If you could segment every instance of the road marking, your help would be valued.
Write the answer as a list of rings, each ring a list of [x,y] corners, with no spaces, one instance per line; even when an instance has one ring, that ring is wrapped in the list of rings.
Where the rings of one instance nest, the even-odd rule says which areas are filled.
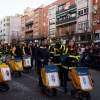
[[[22,73],[23,75],[28,77],[34,80],[39,81],[39,80],[28,75]],[[65,91],[59,88],[56,89],[63,92]],[[72,93],[68,92],[69,95],[72,95],[70,94]],[[74,96],[77,97],[78,99],[78,96]]]
[[[39,80],[28,75],[22,73],[23,75],[28,77],[34,80],[39,81]]]

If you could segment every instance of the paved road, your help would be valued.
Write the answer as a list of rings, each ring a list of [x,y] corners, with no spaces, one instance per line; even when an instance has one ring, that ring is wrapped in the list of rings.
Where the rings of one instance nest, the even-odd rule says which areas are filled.
[[[69,93],[65,94],[64,92],[63,94],[63,88],[58,88],[58,96],[52,97],[48,97],[47,95],[41,94],[40,90],[37,86],[38,82],[38,75],[36,74],[36,70],[32,69],[30,73],[29,74],[25,73],[23,73],[21,78],[16,78],[14,76],[12,80],[9,84],[10,88],[9,90],[4,92],[0,92],[0,100],[78,100],[77,96],[76,98],[72,98],[70,95],[70,89],[72,89],[72,85],[70,81],[68,84]],[[100,72],[94,71],[95,70],[90,70],[90,72],[95,82],[94,86],[94,90],[92,91],[91,92],[92,100],[100,100]]]

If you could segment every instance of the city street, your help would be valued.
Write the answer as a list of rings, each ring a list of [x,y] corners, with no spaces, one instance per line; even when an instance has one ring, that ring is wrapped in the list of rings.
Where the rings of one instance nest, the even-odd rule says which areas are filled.
[[[49,97],[45,94],[42,94],[39,88],[37,87],[38,83],[38,75],[36,74],[36,70],[34,70],[34,67],[29,74],[27,73],[22,73],[22,77],[20,78],[13,77],[11,82],[9,84],[10,88],[9,90],[4,92],[0,92],[0,100],[57,100],[55,99],[60,100],[78,100],[78,97],[74,98],[70,96],[70,90],[72,89],[72,85],[70,81],[68,84],[68,90],[69,88],[68,92],[69,91],[66,95],[66,93],[63,93],[63,88],[58,88],[58,96]],[[98,71],[99,72],[92,70],[90,70],[90,72],[95,83],[94,82],[94,87],[93,91],[91,91],[92,100],[100,100],[99,97],[100,99],[100,93],[99,95],[100,89],[100,80],[99,75],[100,77],[100,72]]]

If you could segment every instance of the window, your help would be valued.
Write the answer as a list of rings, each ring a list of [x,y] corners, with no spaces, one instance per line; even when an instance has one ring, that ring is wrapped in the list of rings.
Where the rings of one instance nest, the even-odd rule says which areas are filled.
[[[46,23],[44,21],[44,26],[46,26]]]
[[[44,17],[46,17],[46,14],[44,14]]]
[[[55,33],[55,29],[51,29],[50,31],[49,29],[49,35],[54,35]]]
[[[59,10],[62,10],[63,7],[61,6],[59,6]]]
[[[55,24],[55,19],[50,19],[49,22],[50,25]]]
[[[35,16],[35,18],[38,17],[38,13],[36,13]]]
[[[75,12],[74,14],[71,14],[71,17],[76,17],[76,16]]]
[[[65,9],[69,9],[70,3],[71,2],[68,2],[65,7]]]
[[[7,22],[8,21],[11,19],[7,18]]]
[[[98,8],[98,5],[94,5],[93,8],[95,10],[99,9]]]
[[[38,23],[33,24],[36,26],[33,27],[38,27]]]
[[[38,36],[38,32],[36,32],[35,31],[34,36]]]
[[[49,15],[52,15],[56,13],[56,9],[54,8],[53,8],[49,10]]]
[[[78,24],[78,29],[80,30],[84,30],[87,26],[88,22],[81,22],[79,23]]]
[[[78,36],[75,36],[75,41],[78,41]]]
[[[93,26],[96,26],[97,25],[97,21],[95,21],[97,20],[93,21]]]
[[[99,33],[95,33],[95,39],[99,39]]]
[[[86,7],[84,10],[84,15],[87,14],[88,10]]]
[[[83,10],[81,10],[80,13],[80,15],[83,15]]]
[[[4,21],[5,23],[5,18]]]
[[[5,27],[5,24],[4,25]]]
[[[80,9],[78,12],[78,15],[81,16],[86,15],[88,13],[88,9],[86,8],[82,8],[84,9]]]
[[[91,34],[87,34],[88,41],[89,40],[91,40]]]
[[[81,35],[80,38],[81,41],[84,41],[85,39],[85,35]]]

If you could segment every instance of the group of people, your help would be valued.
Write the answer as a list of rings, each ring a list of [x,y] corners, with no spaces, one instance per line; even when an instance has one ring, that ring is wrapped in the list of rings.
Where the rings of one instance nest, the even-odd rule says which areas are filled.
[[[64,91],[66,94],[67,90],[67,81],[70,80],[68,76],[68,73],[71,69],[76,67],[79,61],[80,57],[78,53],[78,51],[75,44],[74,40],[70,40],[66,42],[66,45],[61,45],[60,41],[56,39],[54,40],[54,44],[53,46],[49,46],[47,43],[47,39],[46,38],[42,38],[41,40],[41,44],[36,48],[35,56],[37,61],[37,69],[39,76],[39,82],[38,86],[40,87],[44,87],[43,86],[41,75],[41,69],[44,65],[48,65],[48,62],[52,62],[52,65],[57,66],[59,71],[60,83],[61,86],[64,87]],[[54,93],[57,94],[57,93],[56,89],[53,89]],[[61,59],[62,58],[67,58],[63,60],[63,63]],[[66,57],[67,56],[69,57]]]
[[[78,48],[78,52],[80,56],[81,67],[82,66],[84,66],[95,69],[100,70],[100,48],[98,44],[94,45],[90,45],[86,46],[82,45],[78,47],[76,48]]]
[[[70,81],[69,75],[68,75],[70,70],[78,66],[79,62],[81,62],[81,65],[84,66],[86,66],[83,64],[87,64],[86,67],[90,66],[95,60],[93,59],[99,60],[100,56],[100,47],[98,45],[94,46],[85,46],[87,47],[83,46],[85,45],[79,46],[76,45],[74,40],[71,39],[71,40],[66,41],[66,44],[64,45],[62,45],[60,41],[56,39],[54,39],[54,45],[50,46],[48,43],[47,38],[43,38],[42,37],[41,42],[37,47],[37,45],[33,43],[34,44],[29,44],[25,43],[23,44],[19,41],[18,40],[17,45],[9,45],[11,46],[6,45],[2,46],[0,44],[0,54],[4,54],[2,53],[9,54],[9,52],[12,56],[17,57],[23,58],[23,55],[31,55],[31,69],[33,66],[33,61],[35,58],[35,67],[39,76],[39,80],[38,87],[43,87],[43,84],[41,76],[41,69],[44,65],[48,65],[48,61],[49,62],[53,65],[58,67],[58,71],[60,79],[60,86],[64,87],[64,91],[66,94],[67,90],[67,81]],[[57,94],[57,93],[56,89],[53,89],[54,93]]]

